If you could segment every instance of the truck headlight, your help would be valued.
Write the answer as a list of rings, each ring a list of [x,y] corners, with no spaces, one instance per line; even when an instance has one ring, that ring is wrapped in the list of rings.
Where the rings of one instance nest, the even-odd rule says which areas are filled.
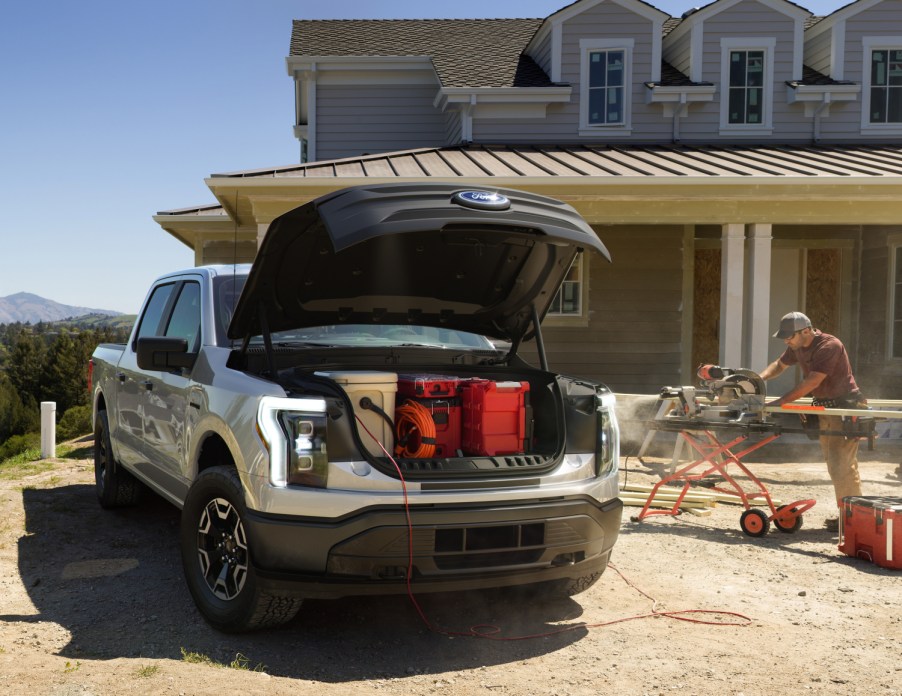
[[[258,410],[258,430],[270,456],[270,481],[275,486],[299,485],[325,488],[327,481],[328,470],[326,405],[324,401],[315,399],[298,399],[263,397]]]
[[[616,470],[619,463],[619,428],[615,412],[615,396],[610,393],[604,393],[596,396],[597,405],[596,410],[597,418],[596,467],[598,475],[607,474]]]

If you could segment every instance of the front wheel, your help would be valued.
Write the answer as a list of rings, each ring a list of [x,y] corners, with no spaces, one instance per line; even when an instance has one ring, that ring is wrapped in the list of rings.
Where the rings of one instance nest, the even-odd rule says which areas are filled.
[[[752,537],[763,537],[768,533],[769,527],[769,521],[767,515],[762,511],[756,508],[752,508],[745,511],[741,516],[740,521],[740,525],[744,533]]]
[[[797,508],[792,508],[786,504],[776,509],[776,514],[773,519],[775,527],[780,531],[786,533],[794,533],[803,527],[803,519]],[[786,511],[790,514],[785,522],[781,517],[781,513]]]
[[[261,590],[251,559],[252,540],[247,535],[245,524],[247,513],[239,475],[232,467],[220,466],[201,471],[188,493],[182,512],[180,535],[180,543],[183,567],[189,590],[200,612],[211,626],[225,632],[239,632],[278,625],[288,621],[296,614],[301,604],[301,598],[273,594]]]

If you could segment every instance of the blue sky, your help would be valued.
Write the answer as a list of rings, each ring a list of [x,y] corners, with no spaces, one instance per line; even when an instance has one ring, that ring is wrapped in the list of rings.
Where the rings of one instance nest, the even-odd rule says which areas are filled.
[[[8,2],[0,30],[0,142],[2,226],[0,252],[0,297],[23,291],[73,305],[136,313],[150,282],[162,273],[193,265],[193,253],[162,230],[151,218],[158,211],[216,202],[203,180],[212,173],[297,163],[299,146],[293,135],[292,84],[285,67],[292,19],[467,17],[544,17],[569,4],[571,0],[458,0],[453,3],[368,0],[158,0],[152,4],[116,0]],[[653,5],[674,16],[707,2],[659,0]],[[849,0],[810,0],[797,3],[820,15],[845,5]]]

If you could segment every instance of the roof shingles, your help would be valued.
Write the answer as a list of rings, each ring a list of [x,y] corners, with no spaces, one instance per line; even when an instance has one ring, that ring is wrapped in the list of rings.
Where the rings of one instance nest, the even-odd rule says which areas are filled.
[[[358,56],[362,57],[419,56],[430,57],[443,87],[545,87],[553,84],[540,66],[522,52],[542,23],[543,19],[439,19],[435,20],[294,20],[290,50],[290,56]]]

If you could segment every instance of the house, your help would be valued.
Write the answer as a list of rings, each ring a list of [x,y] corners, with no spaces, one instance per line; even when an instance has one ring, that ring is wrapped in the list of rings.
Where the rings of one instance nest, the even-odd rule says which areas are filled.
[[[782,351],[782,341],[769,337],[780,316],[793,309],[804,309],[820,328],[840,336],[848,346],[860,383],[871,398],[894,398],[902,386],[902,0],[856,0],[823,18],[788,0],[718,0],[674,19],[643,0],[578,0],[543,19],[294,21],[287,67],[295,89],[295,133],[302,153],[298,165],[212,175],[205,181],[218,202],[196,208],[160,212],[154,219],[168,232],[194,249],[197,263],[251,259],[270,222],[282,212],[340,187],[377,182],[427,180],[458,181],[464,186],[522,188],[570,202],[592,224],[613,254],[613,264],[579,258],[543,325],[546,350],[554,369],[601,379],[620,392],[655,394],[664,385],[693,383],[696,365],[705,361],[760,370]]]

